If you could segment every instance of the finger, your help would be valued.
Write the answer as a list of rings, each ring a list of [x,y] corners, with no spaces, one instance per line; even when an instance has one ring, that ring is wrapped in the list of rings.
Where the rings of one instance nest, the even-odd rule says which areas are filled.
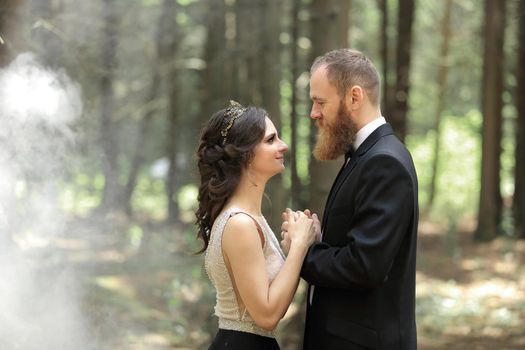
[[[291,211],[291,209],[290,208],[286,208],[284,212],[283,210],[281,217],[282,217],[282,220],[286,221],[288,219],[289,211]]]
[[[302,218],[308,218],[307,214],[306,216],[304,212],[300,211],[297,212],[298,216],[297,219]]]
[[[288,222],[293,223],[295,222],[295,213],[289,208],[287,208],[286,211],[288,215]]]
[[[281,226],[281,231],[288,231],[289,223],[288,221],[284,221]]]
[[[311,211],[309,209],[305,209],[304,212],[306,216],[311,217],[312,215]]]
[[[288,251],[290,247],[289,242],[290,241],[285,239],[280,242],[282,248],[286,251]]]
[[[313,221],[315,225],[320,225],[320,222],[316,214],[313,214],[311,218]]]

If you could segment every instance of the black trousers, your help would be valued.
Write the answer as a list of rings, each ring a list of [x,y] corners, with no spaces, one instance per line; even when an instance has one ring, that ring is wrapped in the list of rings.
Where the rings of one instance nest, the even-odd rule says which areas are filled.
[[[267,337],[245,332],[230,330],[219,329],[213,341],[208,350],[224,350],[222,349],[235,350],[247,349],[252,350],[280,350],[279,346],[275,338]]]

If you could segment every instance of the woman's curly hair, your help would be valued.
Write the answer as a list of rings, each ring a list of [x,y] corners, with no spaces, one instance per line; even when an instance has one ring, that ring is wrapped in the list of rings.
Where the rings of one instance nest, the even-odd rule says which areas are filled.
[[[198,168],[200,175],[200,184],[198,196],[198,208],[195,213],[198,230],[197,237],[203,240],[204,246],[198,253],[204,252],[208,246],[212,226],[220,212],[239,184],[242,169],[246,167],[253,156],[255,146],[263,139],[266,127],[266,111],[260,108],[248,107],[236,118],[228,129],[226,138],[221,134],[227,127],[232,117],[227,113],[227,109],[220,110],[213,115],[204,127],[202,131],[198,148],[196,154],[198,162]]]

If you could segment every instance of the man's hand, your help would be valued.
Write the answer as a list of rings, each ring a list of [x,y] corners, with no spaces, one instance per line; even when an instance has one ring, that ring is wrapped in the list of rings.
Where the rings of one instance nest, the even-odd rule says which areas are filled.
[[[320,242],[322,237],[321,232],[321,224],[319,219],[318,218],[317,214],[313,213],[313,215],[309,209],[307,209],[304,211],[305,215],[306,215],[314,220],[314,225],[317,236],[316,242]]]

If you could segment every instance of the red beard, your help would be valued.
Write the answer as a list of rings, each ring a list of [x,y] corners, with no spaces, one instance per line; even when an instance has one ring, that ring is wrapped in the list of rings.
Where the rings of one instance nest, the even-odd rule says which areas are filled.
[[[346,107],[342,100],[340,103],[335,121],[331,124],[323,120],[317,121],[318,134],[317,135],[317,141],[313,153],[316,159],[321,160],[332,160],[345,153],[353,145],[357,131],[357,126],[351,117],[351,114]]]

